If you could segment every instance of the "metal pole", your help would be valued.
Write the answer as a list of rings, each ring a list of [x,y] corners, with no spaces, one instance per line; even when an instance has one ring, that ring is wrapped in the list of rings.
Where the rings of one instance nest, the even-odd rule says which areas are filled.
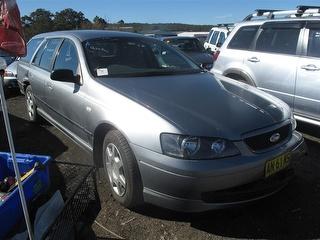
[[[23,188],[21,181],[21,177],[20,173],[16,159],[16,155],[13,140],[10,123],[8,115],[8,112],[5,98],[3,86],[3,76],[4,75],[0,74],[0,88],[1,106],[3,114],[6,130],[7,135],[10,149],[13,161],[13,164],[16,177],[20,196],[20,198],[23,210],[24,216],[26,223],[29,236],[29,240],[34,240],[30,221],[28,210],[27,207],[24,193]]]

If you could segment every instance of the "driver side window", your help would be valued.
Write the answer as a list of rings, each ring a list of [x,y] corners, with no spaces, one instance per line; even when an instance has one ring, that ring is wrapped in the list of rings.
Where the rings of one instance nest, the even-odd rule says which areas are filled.
[[[65,39],[60,48],[54,66],[53,70],[64,69],[72,70],[74,75],[78,75],[78,69],[79,63],[77,51],[75,45],[69,39]]]

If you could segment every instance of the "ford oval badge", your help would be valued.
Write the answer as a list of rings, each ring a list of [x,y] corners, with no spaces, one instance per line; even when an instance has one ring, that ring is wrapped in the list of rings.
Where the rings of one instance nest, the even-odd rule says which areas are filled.
[[[279,133],[276,133],[274,134],[269,138],[270,142],[274,143],[278,142],[281,136]]]

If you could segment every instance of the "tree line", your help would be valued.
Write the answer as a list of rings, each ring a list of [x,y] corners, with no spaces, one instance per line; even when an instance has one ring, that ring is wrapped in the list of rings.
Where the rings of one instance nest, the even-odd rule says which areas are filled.
[[[85,17],[81,11],[78,12],[70,8],[65,9],[59,12],[53,13],[45,9],[39,8],[27,15],[21,17],[22,23],[26,40],[30,39],[33,36],[40,33],[46,32],[63,30],[84,29],[105,29],[108,24],[106,20],[102,18],[97,16],[91,21]]]
[[[65,9],[59,12],[53,13],[45,9],[39,8],[27,15],[21,17],[22,23],[24,29],[25,39],[28,40],[33,36],[40,33],[46,32],[63,30],[86,29],[99,29],[122,30],[136,32],[145,32],[157,30],[172,31],[207,31],[212,27],[209,25],[194,25],[174,23],[162,23],[157,24],[137,23],[125,23],[122,19],[115,23],[110,23],[107,19],[97,16],[91,21],[85,17],[85,15],[80,11],[78,12],[70,8]]]

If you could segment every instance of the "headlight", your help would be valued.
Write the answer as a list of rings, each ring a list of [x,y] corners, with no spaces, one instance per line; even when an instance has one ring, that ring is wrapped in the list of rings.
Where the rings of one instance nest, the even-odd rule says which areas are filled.
[[[188,136],[183,135],[163,133],[160,138],[161,138],[161,142],[162,150],[165,155],[186,159],[212,159],[228,157],[238,155],[241,153],[239,151],[233,143],[227,140],[218,138],[208,138]]]
[[[294,131],[296,129],[297,125],[296,119],[294,117],[293,112],[291,112],[291,119],[290,119],[292,127],[292,131]]]

